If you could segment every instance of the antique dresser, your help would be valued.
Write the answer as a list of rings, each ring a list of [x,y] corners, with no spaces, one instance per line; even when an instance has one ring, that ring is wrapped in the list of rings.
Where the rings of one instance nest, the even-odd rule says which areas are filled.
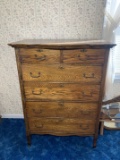
[[[71,135],[86,136],[93,136],[93,147],[95,147],[97,139],[99,126],[99,120],[101,107],[104,91],[105,79],[107,64],[109,53],[109,49],[115,45],[113,44],[102,41],[89,41],[67,40],[25,40],[9,44],[11,46],[15,48],[16,58],[19,77],[23,107],[26,129],[28,144],[30,144],[30,134],[49,134],[61,136]]]

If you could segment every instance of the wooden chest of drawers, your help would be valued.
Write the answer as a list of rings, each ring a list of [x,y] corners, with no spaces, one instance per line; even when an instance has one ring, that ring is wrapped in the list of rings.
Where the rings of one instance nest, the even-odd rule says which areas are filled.
[[[30,142],[30,134],[49,134],[62,136],[69,135],[94,136],[93,145],[95,148],[98,134],[99,118],[103,94],[104,92],[104,86],[106,71],[107,62],[109,53],[109,49],[115,45],[99,41],[89,42],[72,41],[72,40],[67,41],[57,40],[24,40],[18,42],[9,44],[10,46],[15,47],[16,58],[17,62],[20,84],[24,115],[25,119],[26,127],[26,131],[29,144]]]

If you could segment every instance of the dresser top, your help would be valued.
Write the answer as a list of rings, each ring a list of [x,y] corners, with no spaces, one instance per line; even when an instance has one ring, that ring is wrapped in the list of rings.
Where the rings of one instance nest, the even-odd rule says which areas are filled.
[[[20,48],[39,47],[48,49],[52,48],[57,49],[66,49],[83,48],[103,48],[103,47],[107,48],[111,48],[116,45],[115,44],[108,42],[107,42],[103,40],[88,40],[82,41],[84,40],[66,39],[50,39],[52,40],[48,39],[27,39],[23,40],[15,42],[8,44],[9,45],[16,48]]]

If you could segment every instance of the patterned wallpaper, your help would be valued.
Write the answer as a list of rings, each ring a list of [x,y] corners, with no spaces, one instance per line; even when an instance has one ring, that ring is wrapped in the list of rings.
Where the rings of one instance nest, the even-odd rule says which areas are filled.
[[[67,39],[71,38],[76,39],[102,39],[103,13],[105,5],[105,0],[0,0],[0,114],[22,114],[22,109],[17,71],[15,57],[14,53],[14,49],[6,45],[11,42],[20,40],[28,38],[41,38],[60,39],[58,38]]]

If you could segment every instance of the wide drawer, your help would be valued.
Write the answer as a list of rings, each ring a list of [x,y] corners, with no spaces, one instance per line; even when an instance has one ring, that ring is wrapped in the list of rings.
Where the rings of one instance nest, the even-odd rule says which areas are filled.
[[[70,65],[35,65],[29,65],[25,64],[27,65],[22,65],[22,69],[23,79],[25,81],[46,81],[51,82],[49,81],[56,82],[99,82],[97,83],[101,82],[102,68],[101,66],[84,66],[74,65],[76,66]]]
[[[59,101],[57,102],[26,102],[26,105],[27,117],[58,117],[71,118],[88,119],[96,119],[97,114],[98,104],[96,103],[73,103],[75,102],[70,103],[70,102]]]
[[[77,135],[82,134],[94,134],[95,132],[95,120],[82,120],[84,121],[77,119],[72,119],[56,118],[29,118],[28,120],[29,124],[29,128],[31,132],[35,132],[52,134],[56,133],[67,134],[67,133],[69,134],[73,134]]]
[[[100,64],[104,63],[104,58],[106,50],[104,49],[80,49],[76,50],[64,50],[63,53],[63,62],[66,63],[78,63],[83,64],[87,63],[94,64]]]
[[[98,85],[84,85],[67,83],[52,83],[32,82],[25,82],[24,85],[25,91],[25,95],[27,99],[31,99],[48,100],[72,100],[89,101],[98,101],[99,99],[100,86]]]
[[[20,49],[20,58],[22,63],[36,63],[34,64],[38,63],[42,64],[47,63],[59,63],[60,61],[60,52],[59,50],[55,50],[43,49],[35,48],[33,49]]]

